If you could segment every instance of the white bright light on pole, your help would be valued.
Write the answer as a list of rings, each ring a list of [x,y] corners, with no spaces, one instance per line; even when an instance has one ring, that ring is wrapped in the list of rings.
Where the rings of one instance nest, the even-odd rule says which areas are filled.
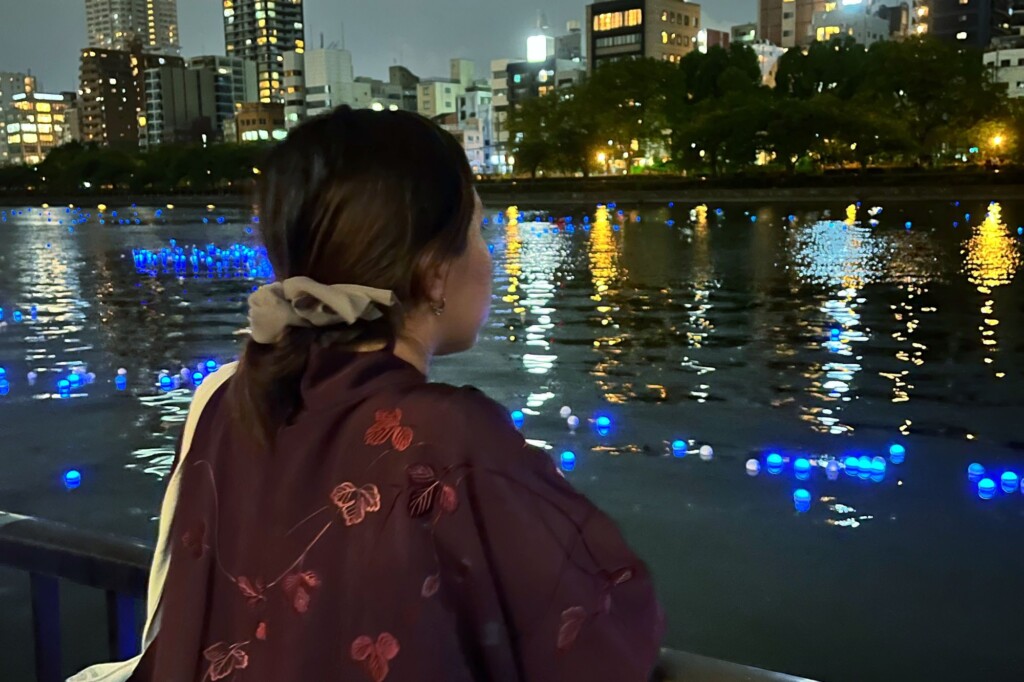
[[[529,62],[536,63],[546,61],[548,57],[547,51],[548,37],[543,35],[535,35],[529,37],[527,41],[527,57]]]

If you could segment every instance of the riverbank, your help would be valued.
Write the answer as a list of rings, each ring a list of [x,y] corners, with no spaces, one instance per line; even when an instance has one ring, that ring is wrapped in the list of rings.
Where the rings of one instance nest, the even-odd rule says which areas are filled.
[[[641,206],[675,201],[699,203],[800,202],[820,201],[839,202],[879,202],[889,200],[914,201],[1024,199],[1024,170],[1007,168],[993,171],[920,172],[904,171],[829,174],[814,176],[755,176],[714,179],[699,179],[659,176],[482,180],[476,185],[484,202],[491,205],[521,203],[548,208],[610,202],[622,202]],[[253,204],[251,192],[246,189],[232,192],[208,193],[89,192],[71,193],[0,191],[0,205],[14,206],[26,204],[79,205],[161,205],[243,207]]]

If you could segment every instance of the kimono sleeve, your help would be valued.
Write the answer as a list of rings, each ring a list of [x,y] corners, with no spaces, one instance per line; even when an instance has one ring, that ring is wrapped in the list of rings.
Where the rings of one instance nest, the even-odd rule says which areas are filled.
[[[564,479],[547,454],[526,444],[504,409],[475,390],[464,389],[458,397],[468,466],[458,493],[465,502],[458,511],[467,522],[463,525],[452,524],[451,528],[472,528],[481,556],[469,580],[492,587],[502,626],[521,680],[647,681],[656,662],[663,633],[663,620],[648,570],[628,546],[615,523]],[[474,602],[484,605],[488,600],[477,598]]]

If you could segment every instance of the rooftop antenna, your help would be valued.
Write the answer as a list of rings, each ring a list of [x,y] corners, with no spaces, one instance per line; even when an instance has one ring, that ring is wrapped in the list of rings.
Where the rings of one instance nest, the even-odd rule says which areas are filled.
[[[324,35],[322,31],[320,34],[320,49],[324,49]]]

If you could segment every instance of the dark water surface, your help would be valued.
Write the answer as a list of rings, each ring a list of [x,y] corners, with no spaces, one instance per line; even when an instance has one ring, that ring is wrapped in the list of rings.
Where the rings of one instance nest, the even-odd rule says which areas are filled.
[[[983,502],[965,473],[969,462],[983,463],[998,487],[1004,470],[1024,474],[1024,236],[1024,203],[885,203],[884,205],[873,226],[868,206],[781,204],[698,209],[693,206],[562,210],[573,222],[531,221],[525,205],[518,224],[495,206],[485,229],[495,257],[493,315],[477,349],[463,356],[437,361],[434,379],[476,385],[506,405],[526,412],[524,434],[557,458],[566,449],[577,455],[569,478],[615,517],[653,570],[670,620],[668,646],[835,682],[878,680],[1024,680],[1024,494],[1000,492]],[[7,208],[0,223],[0,360],[10,387],[0,398],[0,508],[148,539],[156,533],[154,516],[191,390],[160,391],[157,376],[210,360],[229,361],[238,354],[247,295],[267,272],[259,259],[249,211],[110,206],[101,220],[94,208]],[[26,671],[28,607],[16,598],[22,577],[4,572],[0,582],[0,669]],[[169,248],[173,238],[178,247],[243,245],[198,267],[137,266],[132,250]],[[888,463],[881,481],[842,473],[832,482],[824,469],[830,458],[885,456],[897,441],[907,448],[905,463]],[[782,474],[747,476],[745,462],[775,451],[787,460]],[[78,363],[97,379],[62,396],[57,385]],[[802,455],[813,461],[809,480],[797,480],[791,462]],[[794,490],[809,490],[813,502],[807,514],[794,510]],[[573,434],[558,411],[567,405],[583,422]],[[62,478],[71,467],[81,472],[82,486],[68,491]],[[610,432],[602,437],[590,421],[601,415],[611,418]],[[116,390],[117,369],[127,369],[127,391]],[[686,457],[672,455],[674,440],[686,440]],[[68,665],[103,655],[92,649]],[[703,444],[714,448],[710,459],[697,454]]]

